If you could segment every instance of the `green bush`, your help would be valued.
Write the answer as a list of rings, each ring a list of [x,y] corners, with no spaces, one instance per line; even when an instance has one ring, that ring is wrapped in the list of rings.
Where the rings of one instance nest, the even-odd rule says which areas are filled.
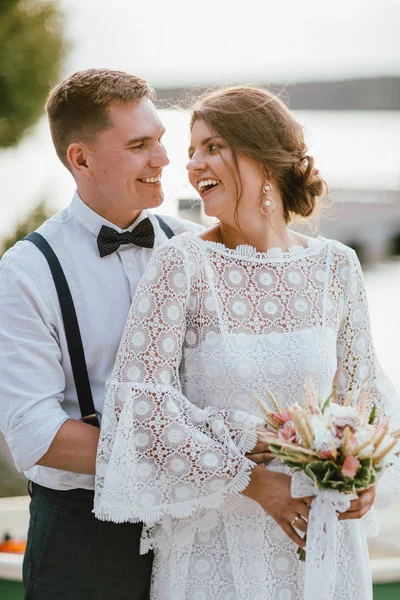
[[[28,128],[35,124],[43,113],[43,107],[49,91],[60,77],[61,63],[66,48],[62,33],[62,19],[54,2],[50,0],[1,0],[0,11],[0,147],[9,147],[17,144]]]
[[[17,225],[15,232],[10,237],[5,239],[1,244],[3,253],[9,248],[13,246],[14,244],[36,229],[47,219],[53,214],[48,208],[45,201],[41,201],[25,219]],[[0,258],[1,256],[1,250],[0,252]]]

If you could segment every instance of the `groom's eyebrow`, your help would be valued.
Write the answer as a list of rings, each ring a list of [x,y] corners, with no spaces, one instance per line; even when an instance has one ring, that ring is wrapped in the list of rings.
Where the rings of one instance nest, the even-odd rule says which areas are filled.
[[[140,137],[133,138],[129,140],[126,142],[126,146],[129,146],[142,141],[145,141],[154,139],[154,136],[138,136]],[[164,134],[166,130],[165,127],[161,132],[159,137],[158,139],[162,137]]]

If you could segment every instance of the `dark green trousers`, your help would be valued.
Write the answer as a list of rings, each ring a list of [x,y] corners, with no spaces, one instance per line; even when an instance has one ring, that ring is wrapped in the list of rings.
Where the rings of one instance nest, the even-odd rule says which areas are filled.
[[[86,490],[56,491],[33,484],[30,508],[30,521],[27,548],[24,559],[23,574],[26,600],[147,600],[149,596],[152,563],[153,557],[151,553],[139,556],[139,547],[142,524],[116,524],[97,520],[91,511],[93,507],[93,492]]]

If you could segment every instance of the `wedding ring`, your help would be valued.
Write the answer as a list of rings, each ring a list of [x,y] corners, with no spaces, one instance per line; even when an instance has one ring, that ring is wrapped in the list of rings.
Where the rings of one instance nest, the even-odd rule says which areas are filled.
[[[297,515],[292,519],[291,524],[292,528],[300,517],[298,516],[300,515]]]

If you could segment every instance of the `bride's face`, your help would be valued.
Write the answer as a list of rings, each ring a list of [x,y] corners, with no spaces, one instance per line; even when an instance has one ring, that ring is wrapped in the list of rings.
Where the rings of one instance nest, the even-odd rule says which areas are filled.
[[[241,212],[247,215],[254,213],[259,217],[262,198],[262,190],[266,179],[261,165],[243,155],[238,155],[236,166],[232,151],[227,145],[224,139],[215,132],[202,120],[197,120],[192,128],[189,152],[189,162],[187,166],[190,184],[198,191],[203,201],[205,214],[216,217],[222,222],[234,223],[234,217],[237,198],[242,189],[242,199],[239,205],[239,220]]]

